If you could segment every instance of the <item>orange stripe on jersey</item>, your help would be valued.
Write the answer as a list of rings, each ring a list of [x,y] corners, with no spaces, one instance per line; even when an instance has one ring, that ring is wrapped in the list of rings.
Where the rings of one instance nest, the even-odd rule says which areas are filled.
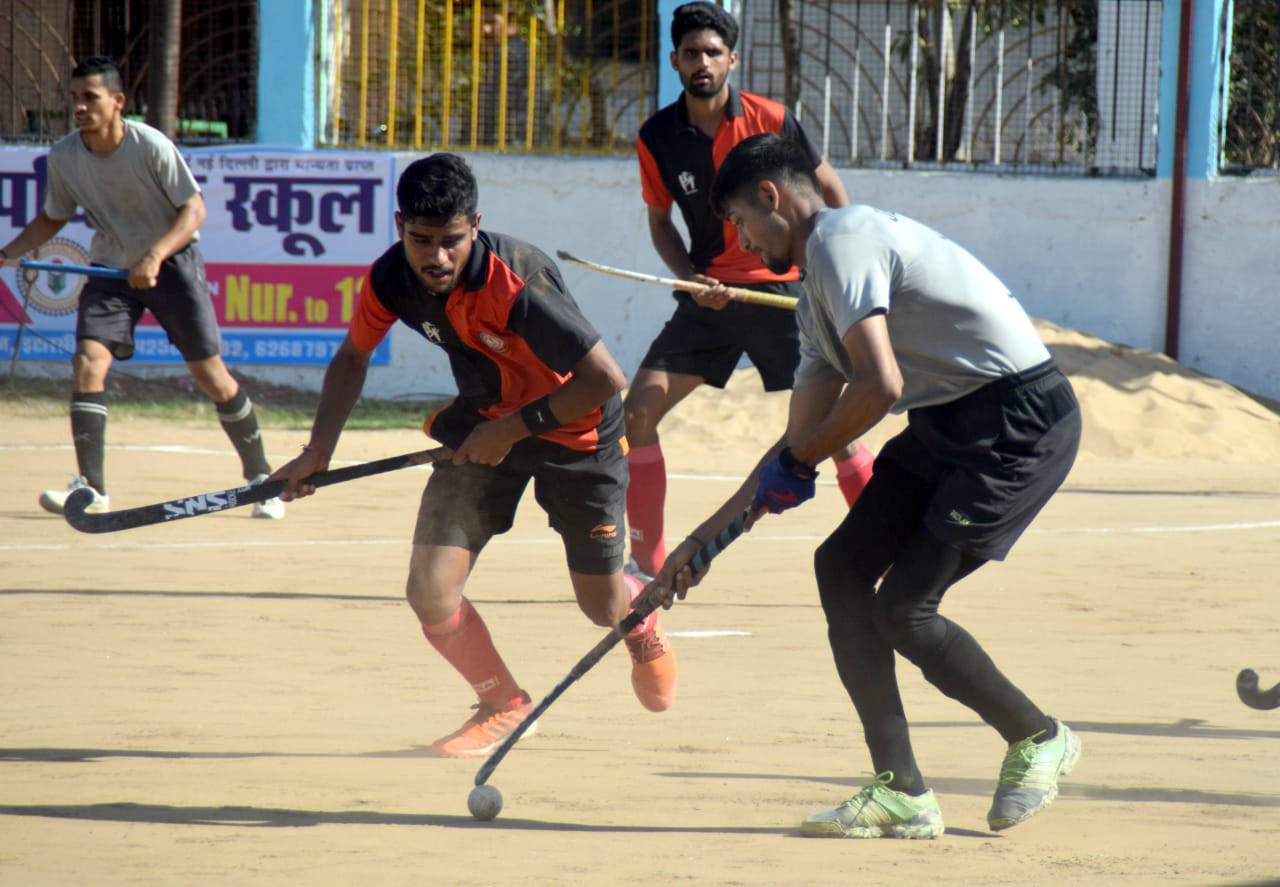
[[[733,147],[751,135],[767,132],[781,133],[786,109],[778,102],[748,93],[739,93],[743,112],[740,116],[725,116],[718,127],[712,146],[713,162],[717,171]],[[710,277],[729,283],[765,282],[799,280],[799,270],[794,268],[782,275],[775,274],[765,267],[758,257],[742,249],[738,241],[736,227],[724,221],[724,251],[713,260],[706,273]]]
[[[372,352],[382,341],[391,327],[399,318],[386,308],[378,298],[372,287],[370,274],[365,274],[349,329],[349,333],[352,343],[362,350]]]
[[[657,162],[652,153],[642,139],[638,138],[636,144],[641,176],[642,198],[646,205],[661,209],[668,209],[674,204],[674,199],[664,183]]]
[[[523,290],[526,282],[510,267],[491,251],[487,255],[487,282],[483,290],[472,292],[457,289],[446,305],[446,314],[451,325],[465,345],[487,356],[498,369],[502,381],[499,402],[478,411],[487,418],[493,419],[515,412],[525,405],[560,388],[570,376],[559,374],[546,365],[533,351],[527,341],[507,327],[512,306]],[[541,437],[572,449],[584,451],[594,450],[599,441],[598,426],[603,415],[597,408],[579,419]]]

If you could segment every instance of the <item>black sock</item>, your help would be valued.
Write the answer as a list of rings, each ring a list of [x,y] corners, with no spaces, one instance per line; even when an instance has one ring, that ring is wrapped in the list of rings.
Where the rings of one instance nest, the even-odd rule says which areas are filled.
[[[1041,744],[1055,739],[1058,733],[1058,725],[1052,718],[1045,716],[1046,725],[1042,733],[1034,738],[1034,744]]]
[[[224,403],[216,404],[216,409],[224,430],[236,449],[241,460],[245,479],[250,480],[260,475],[269,474],[271,470],[265,455],[264,447],[252,403],[243,389],[239,389],[233,397]]]
[[[105,481],[105,431],[108,415],[105,392],[83,393],[73,391],[70,407],[70,420],[79,473],[89,485],[102,494],[106,494]]]

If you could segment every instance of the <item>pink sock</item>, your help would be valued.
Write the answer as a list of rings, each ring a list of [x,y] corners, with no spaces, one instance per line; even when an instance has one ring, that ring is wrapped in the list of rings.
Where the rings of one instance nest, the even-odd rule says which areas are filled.
[[[638,638],[652,631],[658,617],[658,612],[656,609],[627,635],[631,638]],[[627,588],[632,604],[639,597],[645,585],[637,578],[624,573],[623,580]]]
[[[630,478],[626,503],[632,555],[641,571],[651,575],[657,572],[666,558],[664,534],[664,510],[666,487],[665,464],[660,443],[631,449],[628,455]]]
[[[460,606],[451,617],[442,623],[422,626],[423,633],[432,646],[471,684],[481,701],[499,709],[505,709],[523,702],[523,694],[495,648],[486,625],[469,600],[464,597]]]
[[[837,483],[845,499],[848,506],[852,506],[872,477],[874,457],[870,450],[862,444],[858,444],[857,449],[849,459],[836,462]]]

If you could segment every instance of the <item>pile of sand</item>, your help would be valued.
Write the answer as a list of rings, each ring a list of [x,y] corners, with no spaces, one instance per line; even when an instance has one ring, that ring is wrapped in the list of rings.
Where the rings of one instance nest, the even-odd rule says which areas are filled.
[[[1038,320],[1040,335],[1073,383],[1083,409],[1083,433],[1080,460],[1164,462],[1184,460],[1263,465],[1280,463],[1280,415],[1227,383],[1189,369],[1161,354],[1115,344]],[[664,449],[675,448],[728,456],[744,449],[757,455],[780,435],[786,424],[787,393],[764,393],[754,368],[737,370],[724,393],[702,386],[662,423]],[[863,440],[874,449],[903,426],[905,418],[891,415]],[[702,470],[715,471],[714,464],[702,464]]]

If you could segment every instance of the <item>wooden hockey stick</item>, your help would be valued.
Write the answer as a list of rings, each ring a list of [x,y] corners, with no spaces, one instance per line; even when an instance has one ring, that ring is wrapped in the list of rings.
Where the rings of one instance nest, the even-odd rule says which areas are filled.
[[[701,292],[710,288],[705,285],[695,282],[657,276],[610,267],[579,258],[563,250],[557,250],[557,256],[560,260],[595,271],[613,276],[662,286],[691,293]],[[798,300],[788,296],[730,286],[726,288],[733,300],[791,310],[795,310]]]
[[[476,787],[485,784],[502,760],[524,734],[569,687],[593,667],[619,642],[657,608],[666,589],[656,587],[650,595],[638,600],[632,612],[589,651],[531,712],[488,758],[477,773],[474,780]],[[721,552],[742,533],[748,515],[745,511],[694,555],[689,564],[696,574],[700,572]]]
[[[83,488],[73,491],[64,503],[64,517],[75,530],[87,533],[113,532],[209,514],[278,497],[287,486],[282,479],[255,485],[204,493],[118,511],[86,515],[85,508],[92,502],[94,493],[91,489]],[[445,447],[415,452],[318,473],[307,478],[307,482],[318,487],[330,485],[416,465],[428,464],[453,457],[452,451]]]

